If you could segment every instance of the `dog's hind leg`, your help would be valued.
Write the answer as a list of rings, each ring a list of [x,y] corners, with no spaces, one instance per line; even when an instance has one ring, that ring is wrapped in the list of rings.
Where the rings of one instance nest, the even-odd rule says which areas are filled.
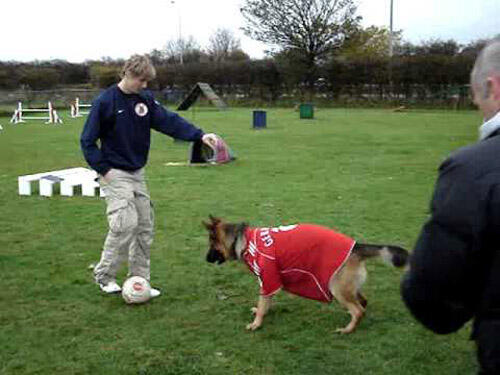
[[[355,303],[347,305],[348,310],[351,315],[351,320],[347,326],[343,328],[339,328],[335,331],[341,334],[348,334],[353,332],[354,331],[364,315],[364,312],[361,305]]]
[[[337,329],[336,332],[347,334],[353,332],[362,319],[364,315],[367,302],[366,298],[361,294],[360,289],[366,276],[366,272],[362,260],[357,256],[351,256],[344,265],[342,269],[332,279],[330,283],[330,289],[334,297],[338,300],[341,305],[347,309],[352,319],[346,327]]]
[[[365,312],[364,308],[357,299],[357,296],[349,292],[343,291],[338,291],[335,296],[341,305],[345,307],[348,311],[351,316],[351,320],[347,326],[343,328],[339,328],[335,331],[343,334],[347,334],[353,332],[363,317]]]
[[[365,296],[359,291],[358,290],[357,294],[358,301],[362,306],[365,310],[366,309],[368,302]]]

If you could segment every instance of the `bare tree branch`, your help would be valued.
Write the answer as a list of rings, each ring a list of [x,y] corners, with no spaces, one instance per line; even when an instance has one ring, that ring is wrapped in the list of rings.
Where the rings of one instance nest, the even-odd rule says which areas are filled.
[[[228,59],[231,54],[232,53],[241,49],[240,41],[234,35],[229,29],[219,28],[210,38],[209,42],[208,53],[215,61],[220,62]]]

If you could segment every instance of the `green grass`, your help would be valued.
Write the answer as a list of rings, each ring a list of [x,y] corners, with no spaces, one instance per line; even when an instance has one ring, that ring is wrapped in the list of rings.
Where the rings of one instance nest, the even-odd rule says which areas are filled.
[[[246,220],[255,225],[274,225],[310,222],[331,226],[361,241],[394,243],[411,249],[426,218],[437,167],[450,151],[475,140],[479,114],[472,112],[413,111],[401,114],[382,110],[316,110],[314,120],[299,120],[297,111],[275,109],[267,111],[268,130],[251,130],[251,109],[187,112],[184,116],[206,130],[221,134],[238,155],[237,162],[213,168],[166,167],[165,162],[187,160],[187,146],[155,132],[147,170],[149,186],[156,210],[156,235],[152,250],[152,283],[165,291],[162,297],[142,306],[126,306],[119,296],[102,296],[86,266],[98,259],[106,231],[103,201],[95,197],[18,197],[16,176],[85,165],[78,145],[83,119],[72,120],[63,112],[64,126],[33,124],[11,126],[6,117],[0,118],[4,130],[0,132],[0,270],[2,277],[0,292],[0,374],[470,374],[476,372],[475,349],[469,338],[470,326],[450,336],[437,336],[423,329],[408,313],[399,296],[400,271],[375,260],[368,264],[369,276],[364,289],[369,301],[367,316],[353,335],[334,335],[335,328],[345,325],[350,319],[337,303],[326,305],[281,293],[261,329],[251,334],[243,329],[251,319],[249,308],[255,303],[259,287],[251,274],[240,264],[211,265],[203,261],[208,242],[200,222],[211,213],[234,221]]]

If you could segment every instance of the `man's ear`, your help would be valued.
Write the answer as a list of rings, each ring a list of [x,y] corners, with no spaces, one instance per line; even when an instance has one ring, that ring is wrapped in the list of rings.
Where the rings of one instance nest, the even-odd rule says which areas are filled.
[[[500,76],[495,76],[488,79],[487,86],[489,91],[488,96],[491,94],[492,96],[493,94],[493,99],[497,101],[500,101]]]

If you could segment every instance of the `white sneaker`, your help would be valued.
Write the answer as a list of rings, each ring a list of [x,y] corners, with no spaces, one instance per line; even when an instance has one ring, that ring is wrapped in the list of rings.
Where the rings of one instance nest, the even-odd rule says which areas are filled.
[[[99,283],[99,286],[101,290],[108,294],[112,294],[121,292],[121,288],[115,281],[111,281],[106,284],[103,284]]]
[[[161,292],[160,290],[153,288],[151,288],[150,291],[150,298],[154,298],[160,296]]]

